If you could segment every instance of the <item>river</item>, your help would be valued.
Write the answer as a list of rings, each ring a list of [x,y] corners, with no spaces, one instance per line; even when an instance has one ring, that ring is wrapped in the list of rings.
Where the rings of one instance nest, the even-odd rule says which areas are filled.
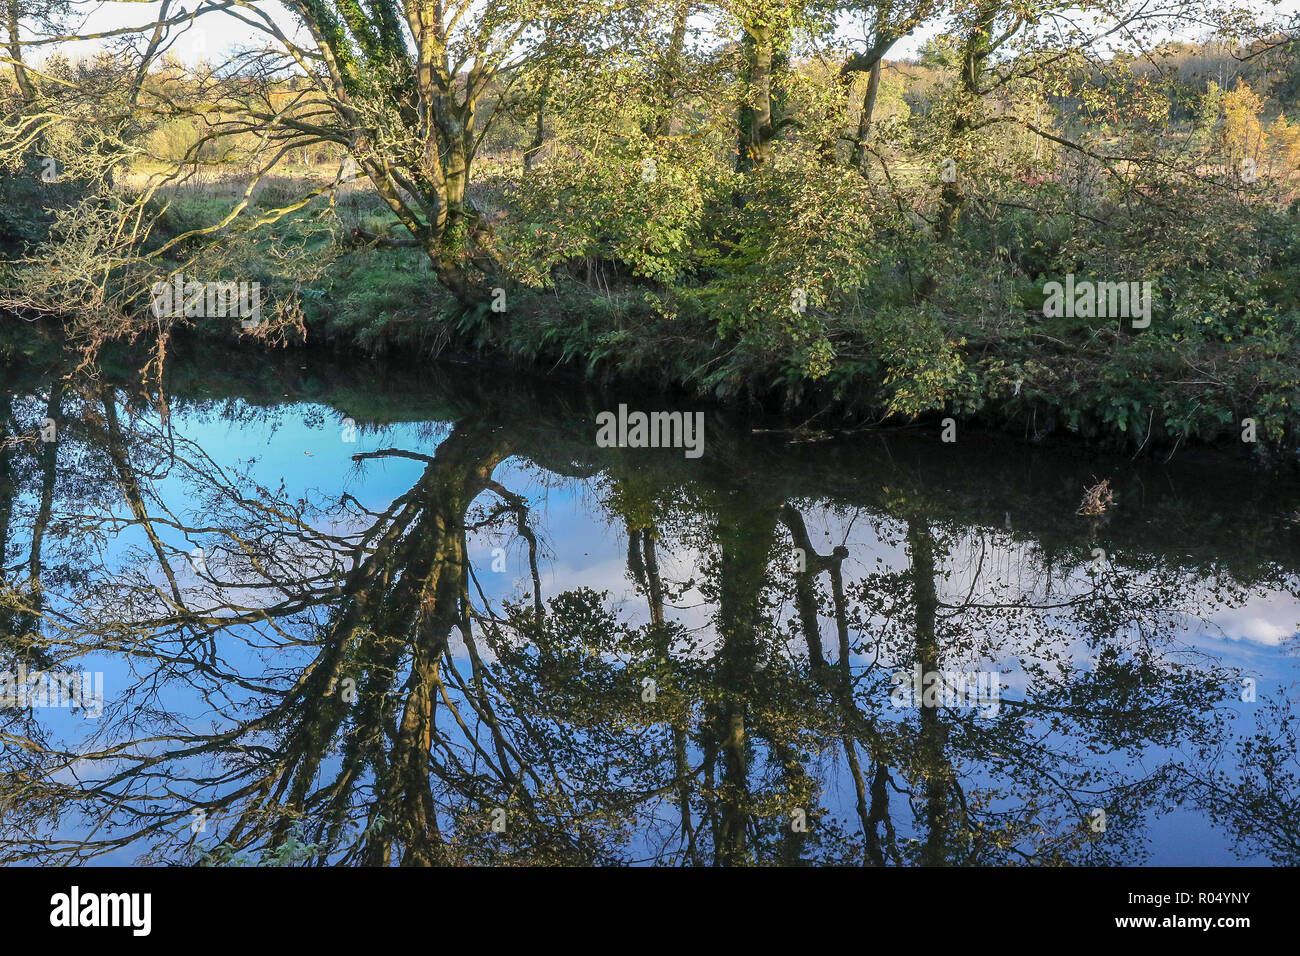
[[[1039,447],[999,436],[902,429],[838,435],[766,427],[699,405],[550,384],[506,370],[244,353],[215,357],[189,353],[170,363],[161,401],[120,368],[68,375],[68,364],[30,357],[6,367],[0,482],[3,573],[0,698],[0,863],[656,864],[689,865],[1292,864],[1300,863],[1300,769],[1296,756],[1300,484],[1217,463],[1104,457],[1078,445]],[[699,417],[700,447],[604,447],[597,418],[622,406]],[[1085,489],[1106,479],[1114,498],[1101,514],[1079,514]]]

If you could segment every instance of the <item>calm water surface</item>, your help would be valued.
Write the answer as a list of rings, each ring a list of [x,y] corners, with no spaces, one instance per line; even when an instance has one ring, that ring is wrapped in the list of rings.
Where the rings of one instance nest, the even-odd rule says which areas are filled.
[[[930,430],[841,436],[754,430],[706,411],[704,451],[596,447],[596,415],[621,403],[656,411],[663,401],[542,387],[506,372],[244,357],[178,359],[168,374],[165,412],[127,375],[65,376],[66,366],[14,361],[6,371],[0,463],[0,672],[91,675],[79,700],[25,699],[0,708],[0,862],[384,864],[1294,864],[1300,861],[1300,769],[1296,755],[1300,486],[1218,465],[1139,463],[970,435],[945,445]],[[1084,488],[1107,478],[1116,500],[1104,516],[1077,515]],[[57,441],[37,439],[45,418],[57,423]]]

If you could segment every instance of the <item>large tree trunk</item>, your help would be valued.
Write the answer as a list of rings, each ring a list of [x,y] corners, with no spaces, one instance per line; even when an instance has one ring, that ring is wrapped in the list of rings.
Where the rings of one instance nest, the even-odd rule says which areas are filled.
[[[1001,0],[985,0],[977,10],[976,19],[963,43],[959,85],[960,94],[967,102],[966,108],[959,109],[957,115],[950,128],[950,139],[955,142],[962,140],[978,123],[972,111],[980,102],[987,60],[992,51],[992,29],[996,18],[1001,9]],[[965,199],[959,175],[942,185],[935,235],[940,244],[947,244],[953,239]]]
[[[680,77],[682,73],[686,31],[690,13],[691,0],[679,0],[673,11],[673,24],[667,49],[663,58],[659,75],[658,104],[659,111],[650,134],[657,137],[667,136],[671,131],[674,98],[680,86]]]
[[[771,142],[774,136],[773,107],[774,35],[769,27],[750,25],[745,28],[743,44],[744,62],[744,79],[749,88],[747,97],[740,107],[738,119],[739,138],[736,162],[736,170],[746,174],[760,170],[770,161],[772,149]]]
[[[855,161],[860,170],[866,172],[869,154],[868,146],[875,107],[877,101],[882,69],[882,61],[878,58],[869,71],[867,88],[864,94],[855,141]]]
[[[8,54],[17,87],[24,102],[30,103],[35,99],[36,91],[23,62],[20,29],[21,12],[18,0],[7,0],[6,16],[7,44]]]

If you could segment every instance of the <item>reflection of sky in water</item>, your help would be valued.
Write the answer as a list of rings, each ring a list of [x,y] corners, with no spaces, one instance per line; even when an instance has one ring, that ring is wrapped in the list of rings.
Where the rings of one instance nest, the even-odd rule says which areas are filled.
[[[193,416],[183,408],[173,413],[173,428],[225,468],[250,460],[249,477],[273,489],[283,485],[289,499],[321,492],[334,500],[347,491],[365,508],[380,512],[417,481],[426,463],[397,457],[354,462],[352,455],[390,447],[432,455],[447,429],[412,423],[357,430],[355,442],[343,441],[344,415],[318,405],[278,409],[274,416],[245,415],[238,425],[209,414]],[[493,477],[530,501],[544,553],[541,567],[544,598],[578,586],[607,592],[624,619],[639,623],[647,621],[645,602],[628,581],[626,531],[597,506],[592,483],[548,477],[534,465],[513,458],[498,468]],[[1216,608],[1207,622],[1188,621],[1182,637],[1187,643],[1257,677],[1260,702],[1292,690],[1296,659],[1285,655],[1281,643],[1295,633],[1300,615],[1295,597],[1282,591],[1254,592],[1242,607]],[[982,582],[998,581],[1001,601],[1014,592],[1041,601],[1046,583],[1034,563],[1034,544],[1001,529],[983,529],[959,537],[942,565],[952,573],[939,581],[940,599],[959,601],[970,591],[977,565]],[[871,521],[814,504],[802,508],[814,546],[824,554],[843,542],[851,553],[844,566],[847,584],[872,571],[906,569],[908,556],[902,543],[881,542]],[[1189,807],[1146,817],[1152,865],[1236,863],[1229,838]],[[525,596],[531,586],[524,547],[517,538],[509,540],[505,573],[492,573],[493,548],[506,541],[481,534],[471,539],[471,557],[480,585],[498,608],[502,598]],[[701,654],[717,646],[711,627],[711,608],[697,590],[687,590],[670,615],[702,636]],[[851,816],[855,794],[844,771],[842,751],[830,750],[823,802],[840,816]],[[663,548],[659,554],[662,576],[670,583],[702,578],[701,554]],[[105,671],[106,697],[130,678],[122,659],[98,655],[78,662],[77,669]],[[200,699],[184,699],[172,684],[165,702],[178,707],[192,726],[205,728],[215,716]],[[162,498],[181,514],[194,507],[178,470],[155,486]],[[1024,689],[1024,675],[1001,660],[985,663],[1003,670],[1004,698],[1018,697]],[[45,710],[40,717],[51,730],[76,736],[81,718]],[[137,528],[112,540],[105,550],[109,565],[129,546],[144,543]],[[833,621],[822,618],[823,647],[832,659],[837,651]],[[977,765],[958,764],[966,781],[975,785],[992,783]],[[1086,580],[1052,580],[1052,595],[1077,592]],[[1080,668],[1088,667],[1089,650],[1081,639],[1068,651]],[[136,851],[123,850],[95,860],[99,863],[130,863]],[[1154,767],[1169,754],[1149,746],[1139,765]],[[902,833],[909,822],[906,803],[900,800],[894,812]],[[903,525],[886,518],[893,542],[902,539]],[[164,540],[186,552],[192,545],[164,531]],[[453,654],[465,657],[459,635],[452,634]],[[232,659],[232,668],[242,672],[252,661]],[[1234,709],[1246,715],[1256,705],[1236,703]],[[795,613],[786,605],[780,612],[781,624]]]

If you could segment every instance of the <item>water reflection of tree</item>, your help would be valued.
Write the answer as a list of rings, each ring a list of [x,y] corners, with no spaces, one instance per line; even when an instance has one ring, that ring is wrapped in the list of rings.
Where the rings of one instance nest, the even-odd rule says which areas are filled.
[[[1228,754],[1216,746],[1204,746],[1198,761],[1179,768],[1182,788],[1204,812],[1232,836],[1238,855],[1262,855],[1276,865],[1293,866],[1300,864],[1300,750],[1297,735],[1300,730],[1294,700],[1285,698],[1261,705],[1261,713],[1252,733],[1237,738]]]
[[[1094,591],[1036,608],[1018,595],[1004,604],[944,604],[937,591],[945,549],[916,505],[900,504],[911,567],[900,573],[870,575],[848,589],[843,571],[847,548],[817,553],[798,509],[724,488],[723,500],[751,502],[747,510],[718,509],[717,588],[718,652],[703,665],[704,710],[700,802],[721,815],[749,816],[751,840],[736,839],[737,828],[714,828],[732,843],[715,842],[714,862],[782,861],[793,844],[813,859],[846,860],[846,847],[857,845],[861,862],[926,864],[1129,859],[1141,850],[1139,823],[1150,793],[1168,787],[1168,766],[1136,774],[1093,758],[1093,752],[1135,750],[1139,742],[1172,744],[1214,733],[1214,704],[1223,697],[1223,674],[1182,661],[1169,647],[1178,618],[1165,610],[1178,586],[1143,590],[1141,600],[1109,600]],[[890,710],[888,674],[895,669],[970,669],[964,658],[976,647],[991,660],[1018,655],[1034,675],[1034,693],[1004,699],[997,719],[981,719],[960,708],[922,707],[907,716]],[[778,516],[802,557],[803,570],[766,579],[769,595],[751,577],[747,602],[733,599],[733,607],[770,607],[769,616],[746,627],[768,650],[758,653],[743,639],[737,652],[726,647],[734,631],[722,597],[729,585],[743,590],[742,563],[728,554],[728,543],[743,540],[766,560],[776,546],[770,532]],[[833,741],[841,752],[853,794],[857,833],[815,806]],[[1089,635],[1100,664],[1082,671],[1055,640],[1075,632]],[[777,610],[786,597],[794,607],[788,620],[804,656],[769,647],[778,627]],[[801,804],[820,820],[805,838],[790,836],[783,810]],[[1099,841],[1087,821],[1099,805],[1111,821],[1107,839]],[[833,656],[822,650],[822,618],[833,626]],[[913,811],[905,829],[893,819],[899,803]],[[743,790],[750,778],[767,781],[768,791]],[[1142,628],[1137,652],[1124,624]],[[1003,624],[995,644],[982,625]],[[726,715],[721,733],[707,714]],[[1028,737],[1026,724],[1051,729]],[[788,550],[774,565],[790,566]],[[1068,612],[1069,624],[1051,619]]]
[[[36,487],[32,541],[21,569],[6,558],[8,634],[37,633],[43,661],[118,660],[127,675],[89,738],[59,743],[30,714],[5,725],[4,859],[86,859],[129,848],[152,859],[192,858],[200,847],[224,856],[303,844],[311,861],[351,864],[654,862],[704,864],[859,862],[873,865],[1028,862],[1128,862],[1142,854],[1145,812],[1189,796],[1214,803],[1207,781],[1189,779],[1173,748],[1217,745],[1226,674],[1180,652],[1178,616],[1214,598],[1189,586],[1204,577],[1154,559],[1089,575],[1086,554],[1053,556],[1055,573],[1087,584],[1045,595],[977,567],[961,600],[951,600],[956,550],[967,564],[1000,533],[945,516],[942,505],[905,481],[875,506],[843,505],[907,548],[907,568],[848,575],[849,547],[817,551],[794,489],[743,468],[686,476],[615,455],[601,462],[600,500],[627,534],[627,569],[645,613],[617,614],[603,595],[583,588],[542,599],[536,514],[495,475],[508,456],[563,460],[568,434],[545,434],[491,402],[462,415],[432,455],[396,447],[357,457],[408,461],[420,471],[408,490],[377,512],[353,498],[297,500],[210,456],[149,416],[125,416],[114,393],[101,387],[61,397],[78,408],[80,450],[77,507],[56,515],[50,458],[3,459],[8,521],[18,486]],[[900,711],[889,704],[894,670],[968,669],[982,660],[1022,674],[1025,690],[1004,695],[996,717],[944,705]],[[529,556],[531,592],[495,608],[469,555],[476,535],[513,534]],[[708,627],[692,630],[675,617],[674,602],[694,586],[710,607]],[[60,588],[48,599],[39,584],[49,539],[57,538]],[[688,583],[664,575],[663,554],[701,554]],[[1223,822],[1254,818],[1257,807],[1219,798]],[[594,475],[576,449],[560,470]],[[1087,824],[1095,807],[1107,811],[1104,835]],[[842,783],[849,792],[848,812],[831,797]],[[207,830],[191,833],[195,810],[205,814]],[[1077,666],[1081,641],[1096,663]],[[7,655],[32,654],[9,638]],[[1140,765],[1159,746],[1167,760]],[[109,543],[130,540],[125,557]]]

